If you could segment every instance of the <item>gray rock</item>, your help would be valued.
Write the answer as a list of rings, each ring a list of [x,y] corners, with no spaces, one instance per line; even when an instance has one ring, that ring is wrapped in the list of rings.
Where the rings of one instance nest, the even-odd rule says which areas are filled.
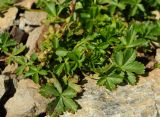
[[[38,0],[21,0],[21,1],[15,4],[15,6],[19,6],[27,9],[31,9],[31,8],[33,4],[34,3]]]
[[[10,98],[6,104],[5,105],[6,111],[7,109],[7,113],[6,117],[29,117],[45,112],[48,101],[48,100],[43,97],[39,94],[39,85],[35,84],[32,80],[28,79],[24,79],[22,80],[21,80],[17,83],[16,92],[14,95],[14,97]]]
[[[18,9],[15,7],[11,7],[13,8],[9,8],[8,10],[4,15],[4,17],[0,17],[0,32],[3,32],[11,26],[13,25],[15,19],[18,12]]]
[[[160,63],[160,48],[156,50],[156,54],[155,59],[157,63]]]
[[[32,25],[39,26],[43,23],[41,22],[47,18],[47,13],[42,11],[25,11],[24,15],[20,20],[20,25],[24,24],[23,25],[25,24],[30,25]],[[24,27],[22,26],[21,26],[22,28]]]
[[[26,45],[29,49],[28,53],[27,54],[28,56],[32,54],[34,52],[35,52],[38,45],[38,40],[39,42],[42,38],[43,39],[44,34],[46,31],[47,30],[45,26],[41,26],[41,27],[36,28],[31,32],[29,34],[28,41],[27,39]]]
[[[16,63],[14,64],[8,64],[2,72],[2,74],[11,74],[15,73],[16,69],[18,68],[18,64]]]
[[[137,85],[133,86],[129,85],[125,86],[119,86],[116,91],[111,92],[102,87],[97,86],[96,84],[96,80],[91,79],[87,79],[88,83],[87,82],[84,86],[85,88],[85,92],[84,92],[82,97],[76,101],[81,105],[82,108],[80,109],[74,114],[67,112],[66,111],[64,115],[61,115],[61,117],[157,117],[160,113],[160,69],[156,69],[151,72],[148,77],[141,77]]]
[[[2,97],[5,92],[4,82],[5,76],[4,75],[0,75],[0,99]]]

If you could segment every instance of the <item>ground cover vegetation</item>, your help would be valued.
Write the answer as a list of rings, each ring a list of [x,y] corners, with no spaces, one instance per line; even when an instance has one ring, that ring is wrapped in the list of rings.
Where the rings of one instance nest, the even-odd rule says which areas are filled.
[[[160,10],[160,0],[38,0],[36,4],[36,9],[41,9],[48,13],[48,17],[45,22],[49,29],[45,36],[43,41],[41,44],[37,53],[34,53],[29,57],[24,56],[27,48],[22,44],[18,44],[11,39],[10,35],[6,32],[0,35],[0,49],[1,61],[4,65],[12,63],[17,63],[18,67],[16,71],[16,75],[21,75],[27,78],[31,78],[36,83],[41,85],[40,93],[47,98],[55,98],[48,106],[47,113],[48,114],[54,117],[64,113],[64,111],[69,111],[75,113],[79,107],[79,106],[74,99],[77,95],[83,91],[82,87],[80,84],[86,74],[98,74],[97,85],[103,86],[110,90],[115,90],[118,85],[123,85],[127,84],[134,85],[138,82],[138,75],[145,75],[147,71],[145,66],[145,62],[141,60],[141,56],[138,56],[138,53],[143,53],[146,55],[155,51],[156,47],[155,43],[159,43],[160,31],[160,21],[156,20],[151,11]],[[3,11],[15,1],[9,0],[3,0],[0,6],[0,10]]]

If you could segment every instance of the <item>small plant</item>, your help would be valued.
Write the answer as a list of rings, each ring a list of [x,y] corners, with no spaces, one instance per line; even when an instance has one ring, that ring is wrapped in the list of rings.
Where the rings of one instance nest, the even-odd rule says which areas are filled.
[[[144,74],[144,72],[145,66],[141,63],[135,60],[136,58],[136,51],[132,49],[127,49],[123,51],[125,52],[120,51],[115,53],[114,52],[111,62],[111,64],[105,66],[104,68],[100,69],[101,78],[98,80],[98,84],[106,86],[106,88],[110,89],[111,90],[115,89],[117,84],[119,84],[123,82],[126,82],[132,85],[136,83],[136,74]]]
[[[54,96],[55,96],[56,99],[48,105],[48,113],[50,113],[52,117],[56,117],[57,115],[61,114],[65,111],[67,110],[72,112],[75,113],[78,108],[78,106],[74,100],[72,99],[76,97],[78,92],[81,92],[81,87],[78,85],[74,83],[77,83],[76,79],[69,79],[66,85],[66,88],[64,89],[57,79],[55,77],[50,79],[50,83],[48,83],[44,86],[42,86],[40,93],[46,97],[50,97],[50,98]]]
[[[10,39],[10,37],[9,33],[4,33],[0,34],[0,53],[5,53],[6,55],[7,52],[11,50],[11,48],[12,48],[16,45],[17,45],[16,41],[12,39]]]
[[[5,62],[9,64],[12,63],[17,63],[18,67],[16,71],[16,75],[22,75],[27,78],[31,78],[36,83],[41,84],[40,93],[47,98],[53,99],[49,104],[47,110],[47,114],[55,117],[61,114],[65,111],[76,112],[79,106],[74,99],[82,90],[81,86],[79,84],[85,75],[89,73],[93,73],[98,74],[99,78],[97,84],[105,87],[110,90],[115,90],[118,85],[127,84],[135,85],[137,81],[137,77],[145,73],[145,65],[139,61],[137,54],[139,51],[146,52],[150,50],[150,46],[154,42],[159,43],[160,31],[160,22],[154,20],[149,9],[159,9],[159,2],[151,0],[129,0],[131,1],[123,0],[73,0],[37,0],[37,7],[47,12],[48,16],[46,22],[50,30],[46,33],[44,41],[41,44],[39,50],[40,52],[32,54],[30,57],[26,57],[25,54],[26,47],[22,44],[18,45],[14,41],[10,39],[9,34],[2,34],[0,37],[0,52],[4,54],[7,58]],[[143,19],[138,18],[143,16]]]

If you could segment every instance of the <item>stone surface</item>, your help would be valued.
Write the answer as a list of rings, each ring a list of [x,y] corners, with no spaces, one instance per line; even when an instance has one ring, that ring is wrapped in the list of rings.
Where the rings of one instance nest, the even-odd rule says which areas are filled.
[[[85,90],[81,98],[76,101],[83,107],[76,112],[78,113],[72,114],[66,111],[64,115],[61,115],[61,117],[159,117],[160,111],[160,69],[155,69],[150,73],[148,77],[142,77],[140,78],[138,83],[134,86],[129,85],[125,86],[119,86],[116,91],[111,92],[102,87],[97,86],[96,84],[96,80],[91,79],[87,79],[88,83],[84,84]]]
[[[10,33],[14,40],[16,40],[17,43],[25,43],[28,37],[28,34],[24,31],[15,26],[14,26],[11,31]]]
[[[38,0],[21,0],[21,2],[19,2],[16,4],[15,5],[15,6],[19,6],[27,9],[31,9],[31,8],[33,4],[34,3]]]
[[[5,92],[4,82],[5,76],[4,75],[0,75],[0,99],[2,97]]]
[[[10,98],[6,104],[5,105],[6,111],[7,109],[7,113],[6,117],[31,117],[31,116],[39,114],[45,112],[48,101],[48,100],[43,97],[39,94],[39,89],[38,91],[39,85],[35,84],[32,80],[28,79],[24,79],[22,80],[21,80],[17,83],[16,92],[14,95],[14,97]]]
[[[12,26],[17,15],[18,11],[19,10],[15,7],[11,7],[13,8],[9,8],[8,10],[4,15],[4,17],[0,17],[0,32],[2,32],[9,28],[11,26]]]
[[[157,48],[156,53],[155,59],[157,63],[160,63],[160,49],[158,49]]]
[[[34,11],[25,11],[24,15],[21,17],[20,22],[20,26],[23,27],[22,25],[27,24],[27,25],[31,25],[40,26],[42,23],[47,17],[47,13],[42,11],[38,11],[34,10],[36,11],[32,10]]]
[[[14,64],[8,64],[2,72],[2,74],[10,74],[15,73],[16,69],[18,68],[18,64],[16,63]]]
[[[27,39],[26,45],[29,49],[29,50],[27,54],[27,55],[31,55],[34,51],[35,52],[38,45],[37,45],[39,40],[43,39],[44,34],[46,31],[47,30],[45,26],[41,26],[41,27],[36,28],[31,32],[29,34],[28,41]]]

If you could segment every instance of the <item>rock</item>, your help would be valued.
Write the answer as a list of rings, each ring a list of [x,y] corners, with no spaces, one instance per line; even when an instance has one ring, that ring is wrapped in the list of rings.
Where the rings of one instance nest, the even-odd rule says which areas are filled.
[[[33,4],[34,3],[38,0],[22,0],[22,1],[15,4],[15,6],[19,6],[27,9],[31,9],[31,8]]]
[[[17,43],[23,42],[21,43],[26,43],[28,36],[28,34],[22,30],[15,26],[14,26],[11,31],[10,33],[13,38],[14,39],[15,39]]]
[[[34,28],[30,26],[26,26],[25,25],[24,30],[26,33],[31,33],[29,32],[33,31]]]
[[[26,24],[28,25],[39,26],[43,23],[41,22],[47,18],[47,13],[42,11],[38,11],[34,10],[36,11],[25,11],[24,16],[23,14],[23,18],[22,16],[20,20],[20,25],[22,25],[23,23],[23,25]],[[20,26],[22,27],[24,26]]]
[[[8,64],[2,72],[2,74],[10,74],[15,73],[16,69],[18,68],[18,64],[16,63],[14,64]]]
[[[13,25],[14,21],[16,18],[18,11],[19,10],[15,7],[11,7],[13,8],[9,8],[8,10],[4,15],[4,17],[0,17],[0,32],[3,32],[11,26]]]
[[[155,15],[155,19],[157,20],[160,20],[160,12],[156,10],[151,12],[153,13],[151,14]]]
[[[26,22],[25,23],[25,18],[21,17],[19,21],[19,29],[24,30]]]
[[[157,63],[160,63],[160,49],[158,49],[157,48],[156,53],[155,59]]]
[[[77,101],[80,105],[82,108],[78,110],[75,114],[72,114],[68,112],[65,112],[64,115],[59,116],[61,117],[157,117],[160,113],[160,69],[155,69],[150,73],[148,77],[141,77],[139,80],[138,84],[134,86],[129,85],[123,86],[119,86],[115,91],[111,92],[105,89],[104,87],[100,87],[96,85],[96,80],[92,79],[87,79],[88,83],[84,84],[85,90],[82,97],[77,100]]]
[[[39,40],[43,39],[44,34],[47,30],[46,26],[42,26],[37,28],[36,28],[31,32],[29,34],[28,41],[27,39],[26,45],[29,49],[29,50],[27,54],[27,55],[31,55],[32,53],[36,51],[38,45],[37,45]]]
[[[46,111],[46,107],[48,102],[48,100],[40,95],[39,92],[39,85],[35,84],[32,80],[28,79],[24,79],[22,80],[21,80],[17,83],[16,92],[14,95],[14,97],[10,98],[6,104],[5,107],[7,111],[7,113],[6,117],[30,117],[36,115],[37,115]]]
[[[0,75],[0,100],[1,98],[5,92],[4,82],[5,76],[4,75]]]

